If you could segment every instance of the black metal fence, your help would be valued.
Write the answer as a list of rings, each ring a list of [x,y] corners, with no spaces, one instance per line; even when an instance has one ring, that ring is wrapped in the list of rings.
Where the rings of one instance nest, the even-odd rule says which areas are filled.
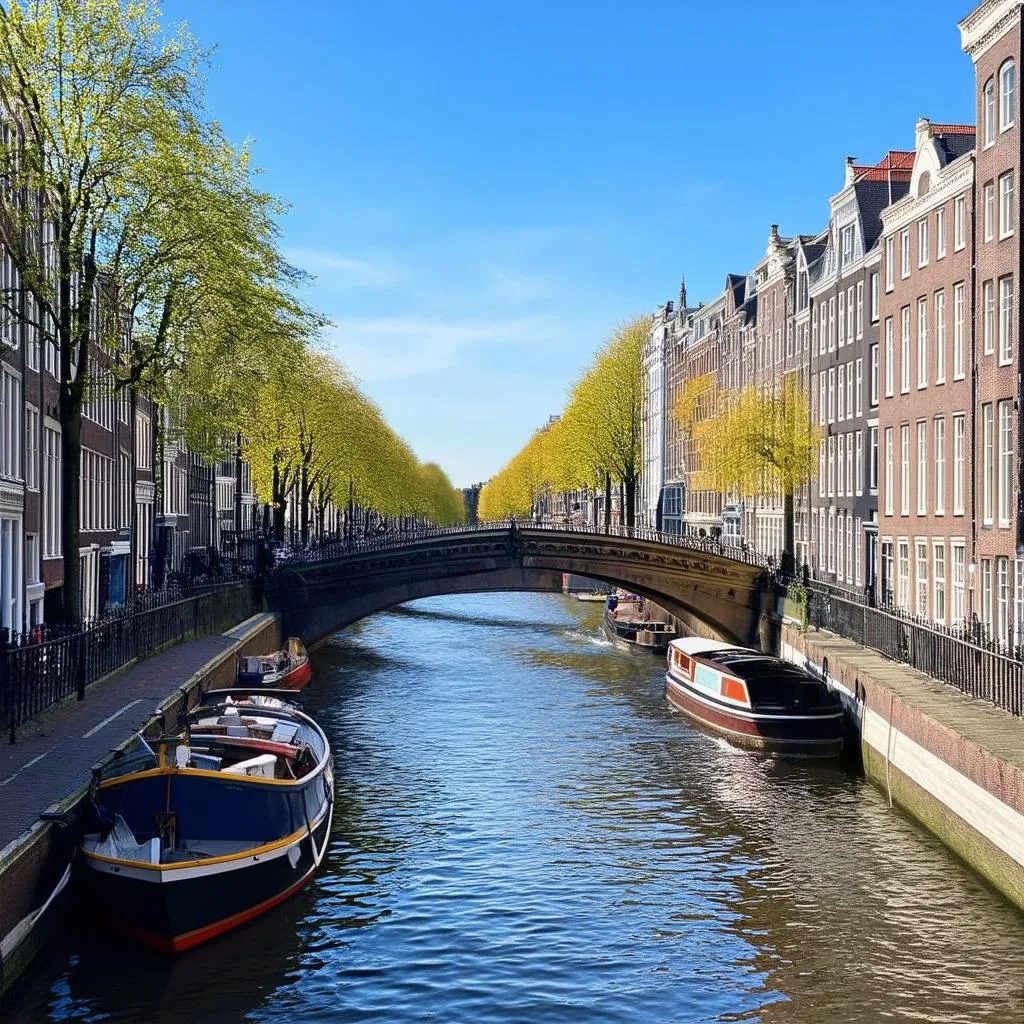
[[[894,608],[878,608],[842,597],[823,584],[811,582],[808,587],[808,616],[810,625],[830,631],[880,653],[891,660],[907,664],[932,677],[953,685],[971,696],[989,701],[1016,716],[1024,715],[1024,652],[990,635],[977,621],[944,626],[923,620]]]
[[[29,719],[74,693],[83,700],[86,688],[100,678],[164,648],[190,638],[222,632],[258,611],[258,587],[251,581],[238,581],[202,588],[188,594],[170,593],[144,598],[116,614],[81,627],[45,627],[23,634],[0,633],[0,722],[7,727],[11,743],[16,739],[16,730]]]

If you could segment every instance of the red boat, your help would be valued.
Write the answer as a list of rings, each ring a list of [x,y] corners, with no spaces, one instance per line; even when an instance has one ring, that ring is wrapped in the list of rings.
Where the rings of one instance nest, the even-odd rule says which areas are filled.
[[[302,690],[311,679],[311,670],[307,653],[301,641],[295,637],[290,637],[284,650],[262,655],[244,656],[239,659],[236,685],[240,688],[261,688]]]
[[[842,747],[844,710],[838,697],[823,682],[793,664],[756,651],[695,637],[674,640],[669,646],[666,697],[672,705],[705,726],[725,736],[736,745],[779,755],[810,757],[838,757]]]

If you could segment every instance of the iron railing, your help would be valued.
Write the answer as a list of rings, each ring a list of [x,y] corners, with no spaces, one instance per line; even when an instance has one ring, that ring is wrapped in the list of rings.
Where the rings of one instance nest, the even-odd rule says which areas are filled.
[[[1024,715],[1024,651],[1007,642],[990,636],[982,624],[974,620],[948,625],[936,624],[891,607],[880,608],[848,599],[820,583],[812,582],[808,587],[808,617],[810,626],[827,630],[878,652],[888,659],[906,664],[934,678],[950,684],[973,697],[988,701],[1016,716]]]
[[[258,587],[249,580],[206,587],[187,595],[160,592],[159,597],[143,597],[108,617],[76,627],[39,627],[21,635],[0,630],[0,722],[6,725],[12,743],[18,728],[31,718],[73,694],[83,700],[87,687],[102,677],[185,639],[222,632],[255,613],[258,608]]]

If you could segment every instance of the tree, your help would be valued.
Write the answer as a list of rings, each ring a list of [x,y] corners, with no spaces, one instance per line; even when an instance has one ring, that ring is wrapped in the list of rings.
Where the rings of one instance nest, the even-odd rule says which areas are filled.
[[[633,320],[620,327],[597,355],[591,367],[578,382],[571,393],[564,417],[563,435],[578,482],[605,486],[605,524],[610,522],[612,479],[622,484],[625,523],[630,529],[635,523],[636,488],[642,472],[642,417],[646,383],[642,356],[651,328],[651,317],[644,316]]]
[[[0,141],[0,241],[11,256],[16,276],[5,297],[5,311],[39,331],[43,342],[55,347],[59,393],[57,409],[61,430],[62,528],[65,616],[73,620],[80,617],[79,497],[82,409],[89,377],[90,345],[100,333],[97,312],[101,263],[118,234],[124,196],[130,192],[140,153],[157,149],[169,126],[198,115],[201,105],[197,84],[198,51],[185,29],[166,37],[157,24],[157,11],[151,0],[137,0],[127,7],[113,0],[13,0],[0,21],[0,106],[8,117]]]
[[[782,496],[784,513],[784,571],[792,571],[795,548],[795,493],[810,479],[820,436],[820,430],[811,424],[808,399],[793,373],[774,389],[760,390],[752,385],[738,392],[717,395],[717,415],[708,418],[702,411],[707,409],[709,395],[716,395],[712,382],[698,377],[692,388],[684,390],[672,414],[699,439],[699,466],[693,483],[696,487],[747,496],[776,494]]]

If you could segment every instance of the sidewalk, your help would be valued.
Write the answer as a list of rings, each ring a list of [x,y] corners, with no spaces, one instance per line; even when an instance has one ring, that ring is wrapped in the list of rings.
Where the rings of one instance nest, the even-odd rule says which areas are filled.
[[[0,851],[33,825],[43,811],[70,795],[90,778],[90,768],[150,718],[156,707],[212,660],[238,642],[230,635],[220,634],[186,642],[133,665],[92,688],[82,702],[72,700],[38,720],[26,723],[16,744],[0,743]]]

